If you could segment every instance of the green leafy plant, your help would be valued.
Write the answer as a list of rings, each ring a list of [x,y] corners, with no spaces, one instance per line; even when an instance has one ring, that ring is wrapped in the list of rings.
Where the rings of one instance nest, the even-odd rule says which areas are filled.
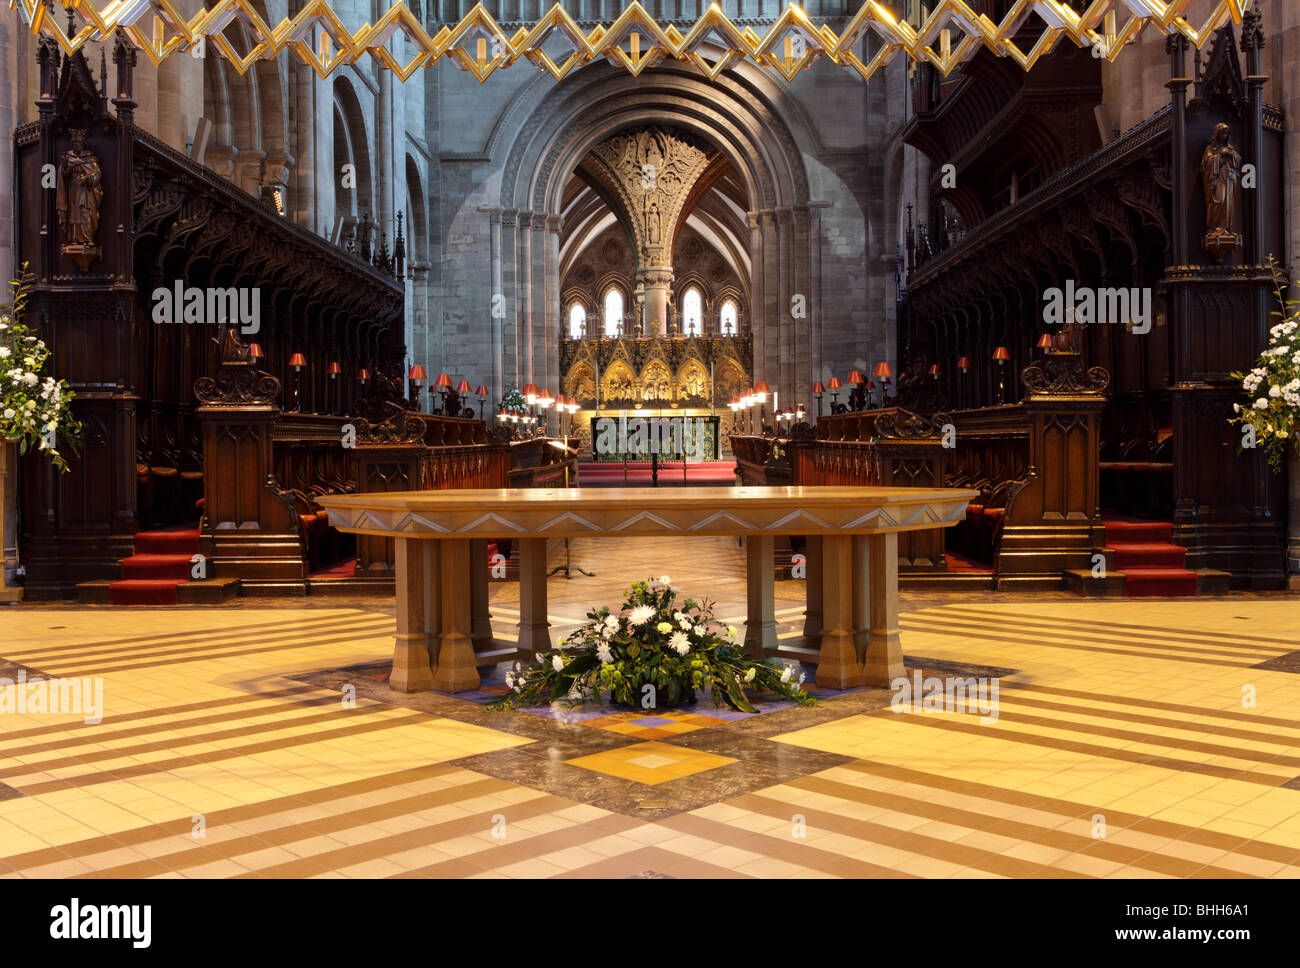
[[[1248,426],[1250,430],[1245,436],[1253,439],[1253,444],[1263,449],[1270,467],[1280,472],[1289,445],[1300,426],[1300,300],[1285,298],[1286,277],[1271,256],[1269,262],[1273,275],[1277,299],[1283,311],[1271,314],[1280,321],[1269,330],[1269,346],[1261,354],[1249,373],[1233,372],[1231,377],[1240,381],[1249,398],[1246,404],[1234,403],[1235,416],[1228,422]]]
[[[501,400],[498,411],[520,415],[529,414],[529,409],[525,398],[516,383],[512,382],[506,390]]]
[[[588,613],[588,622],[562,641],[557,651],[537,656],[537,662],[522,668],[519,664],[506,676],[510,694],[492,705],[501,710],[564,701],[576,704],[609,698],[612,703],[631,705],[666,706],[695,701],[697,691],[708,689],[715,706],[726,705],[739,711],[756,712],[746,692],[772,694],[810,707],[819,701],[800,688],[805,676],[774,660],[754,659],[748,655],[735,627],[723,628],[714,621],[710,602],[687,597],[678,604],[678,592],[666,577],[633,584],[617,613],[605,605]]]
[[[17,442],[21,454],[33,448],[44,454],[63,473],[69,469],[59,445],[59,439],[74,453],[80,452],[81,426],[72,413],[71,404],[74,395],[66,382],[44,373],[52,351],[21,320],[29,289],[29,279],[25,265],[21,278],[10,283],[14,298],[10,306],[0,307],[0,438]]]

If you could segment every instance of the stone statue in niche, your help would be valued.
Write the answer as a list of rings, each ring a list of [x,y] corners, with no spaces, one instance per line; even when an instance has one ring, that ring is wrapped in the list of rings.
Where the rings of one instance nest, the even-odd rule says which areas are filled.
[[[1238,181],[1242,162],[1240,154],[1230,141],[1230,128],[1225,122],[1215,126],[1213,138],[1203,152],[1200,168],[1205,196],[1206,214],[1206,229],[1203,239],[1203,248],[1219,262],[1242,244],[1242,237],[1232,231],[1232,226]]]
[[[71,147],[62,155],[57,176],[56,203],[62,244],[61,251],[74,260],[83,272],[103,254],[95,242],[103,197],[102,170],[97,156],[87,147],[85,129],[71,129]]]
[[[662,234],[660,215],[659,209],[657,203],[651,202],[648,208],[646,221],[647,231],[647,243],[650,245],[656,245],[661,244]]]

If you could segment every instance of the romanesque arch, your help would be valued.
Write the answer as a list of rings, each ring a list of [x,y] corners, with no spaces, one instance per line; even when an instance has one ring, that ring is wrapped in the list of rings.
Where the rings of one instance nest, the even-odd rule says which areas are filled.
[[[811,180],[800,145],[816,148],[816,138],[786,91],[757,71],[740,68],[711,81],[682,65],[668,65],[634,79],[605,65],[591,65],[544,93],[508,147],[499,194],[500,243],[493,248],[493,277],[524,278],[523,264],[544,265],[548,272],[532,274],[532,293],[520,293],[494,327],[493,340],[500,375],[507,331],[533,333],[520,347],[539,383],[559,384],[560,301],[556,297],[559,280],[550,275],[552,265],[558,270],[563,188],[574,171],[595,146],[624,130],[648,124],[671,126],[708,144],[727,159],[748,201],[744,222],[734,214],[714,212],[699,224],[744,250],[745,286],[754,295],[746,309],[754,331],[754,368],[770,381],[789,386],[811,381],[812,361],[820,359],[820,262],[815,251],[820,234],[820,208],[811,204],[822,192],[816,176]],[[797,321],[788,311],[795,293],[805,294],[808,316]],[[539,243],[546,247],[539,260],[532,251]]]

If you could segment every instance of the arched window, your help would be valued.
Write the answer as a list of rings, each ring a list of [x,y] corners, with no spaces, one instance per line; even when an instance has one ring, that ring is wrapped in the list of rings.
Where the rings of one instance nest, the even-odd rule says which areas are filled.
[[[734,300],[728,299],[723,303],[720,313],[720,331],[726,335],[736,335],[737,330],[738,312],[737,305]]]
[[[622,321],[624,307],[623,296],[620,290],[612,286],[606,293],[604,301],[605,313],[605,335],[610,337],[619,335],[619,328]]]
[[[698,288],[691,287],[684,294],[682,306],[683,334],[688,335],[700,335],[702,331],[703,309],[702,296]]]
[[[582,304],[576,302],[570,307],[569,318],[569,334],[571,339],[581,339],[584,335],[586,316],[586,311]]]

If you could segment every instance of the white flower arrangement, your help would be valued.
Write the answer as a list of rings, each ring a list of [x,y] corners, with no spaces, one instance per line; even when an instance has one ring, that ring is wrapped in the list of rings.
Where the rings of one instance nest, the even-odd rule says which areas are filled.
[[[697,690],[708,689],[715,704],[747,712],[756,712],[745,690],[772,694],[809,706],[818,702],[792,681],[792,669],[773,660],[756,659],[746,653],[744,641],[734,627],[723,629],[714,623],[709,602],[688,598],[676,605],[677,592],[666,578],[634,584],[617,613],[606,606],[589,612],[587,623],[558,643],[556,653],[537,655],[538,663],[521,670],[517,665],[505,678],[510,694],[493,704],[497,710],[565,701],[582,702],[608,695],[611,702],[638,707],[645,701],[644,688],[654,686],[654,706],[695,703]]]
[[[1234,415],[1228,422],[1250,427],[1243,435],[1243,447],[1258,446],[1264,450],[1269,464],[1275,471],[1280,471],[1288,446],[1300,427],[1300,300],[1284,298],[1285,275],[1270,258],[1277,297],[1284,311],[1273,313],[1280,321],[1269,329],[1269,346],[1260,355],[1254,367],[1247,373],[1236,372],[1231,375],[1240,381],[1243,389],[1252,399],[1248,405],[1234,404]]]
[[[20,320],[26,299],[27,288],[25,279],[10,283],[14,293],[13,305],[0,309],[0,359],[12,364],[6,369],[0,367],[0,439],[16,441],[21,454],[33,448],[44,454],[61,471],[68,471],[66,459],[59,446],[60,437],[74,453],[78,449],[81,438],[81,425],[72,414],[71,403],[74,396],[66,382],[49,376],[41,377],[51,354],[44,341],[37,338]]]

